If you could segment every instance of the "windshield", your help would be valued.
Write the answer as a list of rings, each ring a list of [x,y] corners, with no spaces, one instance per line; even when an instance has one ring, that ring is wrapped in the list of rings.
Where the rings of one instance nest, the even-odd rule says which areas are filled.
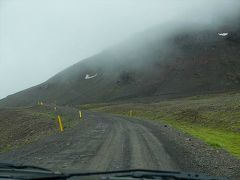
[[[180,1],[154,0],[31,0],[0,0],[0,179],[2,174],[1,168],[34,171],[41,167],[51,171],[69,174],[76,173],[118,171],[129,172],[121,174],[121,178],[153,178],[162,176],[164,171],[189,176],[185,173],[194,173],[194,177],[200,175],[236,179],[240,178],[240,30],[240,0],[184,0]],[[10,171],[5,171],[4,177],[8,177]],[[137,169],[142,171],[132,171]]]

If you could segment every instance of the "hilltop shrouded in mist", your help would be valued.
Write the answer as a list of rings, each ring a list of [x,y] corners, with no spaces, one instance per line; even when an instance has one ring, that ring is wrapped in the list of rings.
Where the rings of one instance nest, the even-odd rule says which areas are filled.
[[[72,64],[98,53],[105,49],[130,37],[137,32],[141,32],[154,26],[164,24],[170,22],[175,22],[183,24],[191,22],[200,25],[203,29],[207,27],[213,27],[227,21],[236,15],[239,11],[239,6],[240,2],[237,0],[201,0],[197,1],[187,0],[178,1],[154,0],[150,1],[146,0],[106,0],[102,1],[94,0],[81,1],[75,0],[38,0],[34,1],[28,0],[0,0],[0,80],[1,84],[0,89],[0,99],[8,95],[40,83]],[[178,33],[178,31],[174,28],[167,27],[157,29],[162,32],[157,35],[165,36],[166,31]],[[138,44],[132,44],[131,48],[133,48]],[[150,29],[148,34],[152,33]]]
[[[81,61],[59,73],[44,83],[3,99],[0,104],[10,106],[33,104],[40,100],[51,103],[56,101],[60,104],[77,104],[118,100],[136,97],[174,95],[184,95],[214,91],[219,91],[239,88],[240,77],[239,50],[239,15],[240,1],[181,1],[173,1],[169,2],[163,1],[123,1],[119,2],[115,1],[106,1],[102,4],[94,0],[83,5],[89,7],[87,12],[77,6],[73,8],[77,1],[55,1],[47,7],[45,1],[38,2],[39,8],[46,11],[46,18],[40,13],[41,19],[24,16],[27,20],[22,22],[35,22],[35,25],[18,24],[22,29],[22,35],[8,30],[12,26],[14,14],[10,17],[6,10],[18,10],[19,4],[14,1],[10,3],[1,0],[2,10],[0,37],[4,37],[0,44],[1,91],[6,94],[9,87],[19,89],[18,84],[30,84],[55,73],[52,69],[67,66],[78,59]],[[26,28],[33,33],[29,36],[24,36]],[[34,5],[29,2],[24,1],[31,7]],[[58,20],[47,21],[50,17]],[[88,11],[93,13],[92,17],[88,15]],[[91,55],[102,50],[103,51],[92,56]],[[97,16],[102,21],[96,21]],[[84,59],[87,55],[91,57]],[[11,21],[7,22],[8,17]],[[55,9],[51,8],[56,5]]]
[[[96,55],[82,61],[61,72],[42,84],[11,96],[1,101],[1,105],[12,106],[26,105],[34,103],[39,100],[51,103],[57,102],[59,104],[76,104],[112,101],[133,98],[152,96],[168,97],[223,91],[235,89],[239,89],[240,85],[240,63],[239,59],[240,55],[240,28],[238,16],[227,22],[204,28],[199,24],[191,23],[187,24],[177,23],[165,23],[141,33],[137,34],[128,40],[110,48]]]

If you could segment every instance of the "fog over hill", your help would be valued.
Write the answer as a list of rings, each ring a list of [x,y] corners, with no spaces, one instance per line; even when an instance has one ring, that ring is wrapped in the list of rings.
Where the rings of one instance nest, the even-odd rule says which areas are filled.
[[[240,88],[240,31],[239,16],[235,15],[227,18],[223,18],[213,23],[204,22],[199,23],[195,22],[176,21],[163,23],[138,34],[122,42],[76,64],[59,73],[45,82],[39,85],[7,97],[0,101],[0,106],[17,106],[33,104],[39,100],[50,103],[56,102],[62,105],[68,104],[73,105],[88,103],[103,102],[142,97],[155,96],[164,97],[185,96],[195,94],[219,91],[226,91]]]
[[[180,25],[184,28],[188,24],[195,24],[188,26],[188,30],[192,29],[196,26],[206,30],[220,25],[228,21],[239,13],[240,5],[240,0],[198,0],[194,1],[190,0],[173,0],[169,1],[165,0],[105,0],[101,1],[97,0],[87,0],[83,1],[75,0],[24,0],[20,1],[16,0],[0,0],[0,88],[0,99],[9,95],[39,84],[73,64],[97,54],[107,48],[122,41],[123,44],[129,44],[127,48],[134,48],[138,45],[139,41],[145,41],[147,37],[143,37],[137,38],[136,32],[149,31],[143,34],[154,38],[154,33],[158,39],[170,33],[181,33],[176,27]],[[133,43],[124,43],[130,37]],[[156,26],[158,24],[159,28],[150,28]]]

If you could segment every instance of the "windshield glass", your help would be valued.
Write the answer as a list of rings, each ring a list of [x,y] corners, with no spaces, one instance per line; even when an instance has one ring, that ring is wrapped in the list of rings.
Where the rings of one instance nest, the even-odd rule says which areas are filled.
[[[55,172],[76,173],[116,171],[125,170],[132,176],[132,169],[154,170],[158,172],[135,172],[134,177],[145,178],[156,177],[150,173],[158,173],[163,171],[183,173],[187,172],[236,179],[240,177],[240,25],[240,0],[171,0],[80,0],[0,0],[0,179],[1,177],[1,168],[35,171],[39,166]]]

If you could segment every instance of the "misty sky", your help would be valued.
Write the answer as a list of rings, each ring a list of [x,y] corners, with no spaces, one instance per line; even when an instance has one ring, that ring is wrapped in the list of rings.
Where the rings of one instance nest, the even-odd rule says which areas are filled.
[[[69,66],[85,58],[95,54],[110,46],[127,38],[136,32],[140,32],[150,27],[168,21],[177,20],[186,21],[184,20],[200,21],[204,23],[209,23],[222,16],[226,16],[238,10],[239,0],[146,0],[0,0],[0,99],[8,95],[43,82],[55,74]]]

